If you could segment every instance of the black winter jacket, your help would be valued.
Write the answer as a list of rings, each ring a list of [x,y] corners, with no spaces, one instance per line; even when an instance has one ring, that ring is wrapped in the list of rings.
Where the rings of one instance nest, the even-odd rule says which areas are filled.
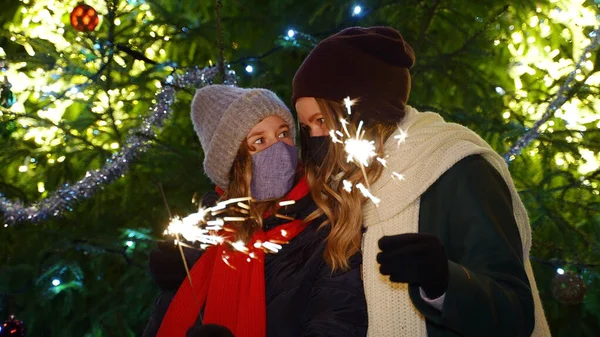
[[[267,314],[267,336],[272,337],[329,336],[351,337],[366,336],[367,328],[367,311],[360,271],[362,260],[360,252],[350,258],[351,270],[333,273],[323,259],[323,255],[328,230],[324,228],[319,230],[320,219],[313,222],[302,232],[295,237],[276,254],[266,254],[265,261],[266,304]],[[155,336],[172,299],[185,276],[182,267],[172,272],[173,279],[169,287],[162,282],[162,288],[143,337]],[[278,212],[297,218],[304,218],[316,208],[309,196]],[[150,261],[151,274],[156,278],[162,267],[157,265],[158,259],[151,256]],[[202,254],[188,249],[185,254],[189,264],[193,264]],[[264,225],[268,230],[284,222],[273,217],[265,220]],[[192,337],[194,326],[187,334]],[[156,250],[152,254],[162,254]],[[202,324],[199,318],[197,325]],[[161,266],[170,270],[168,266]]]
[[[450,276],[442,312],[435,309],[421,298],[418,287],[410,285],[409,290],[413,303],[426,318],[428,337],[474,337],[478,336],[495,337],[529,337],[534,327],[534,309],[531,289],[523,264],[522,245],[518,228],[513,213],[511,194],[502,176],[481,155],[473,155],[458,162],[441,176],[421,197],[419,219],[419,232],[433,234],[441,240],[449,259]]]

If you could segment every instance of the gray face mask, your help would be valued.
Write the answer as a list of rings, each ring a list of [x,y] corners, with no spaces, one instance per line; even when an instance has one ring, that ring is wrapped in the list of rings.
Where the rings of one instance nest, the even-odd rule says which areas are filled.
[[[295,175],[298,164],[298,151],[296,147],[280,141],[260,152],[252,155],[252,169],[251,192],[253,198],[260,201],[282,197],[291,190],[294,184]]]

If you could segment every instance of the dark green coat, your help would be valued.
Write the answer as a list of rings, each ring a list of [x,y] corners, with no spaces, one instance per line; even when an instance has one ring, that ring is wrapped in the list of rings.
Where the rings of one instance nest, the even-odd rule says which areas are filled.
[[[524,269],[522,247],[518,228],[514,217],[510,192],[502,177],[483,157],[476,155],[465,158],[446,171],[421,197],[419,219],[419,232],[434,234],[440,239],[448,255],[450,277],[442,312],[438,311],[421,298],[418,287],[412,285],[409,290],[413,303],[426,318],[428,337],[468,336],[503,337],[531,336],[534,326],[534,306],[529,282]]]

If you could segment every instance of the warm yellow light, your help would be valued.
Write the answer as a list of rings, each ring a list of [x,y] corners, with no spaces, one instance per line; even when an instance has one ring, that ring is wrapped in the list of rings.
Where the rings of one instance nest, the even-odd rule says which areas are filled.
[[[38,192],[40,193],[44,193],[45,191],[45,186],[44,182],[38,182],[37,184]]]
[[[529,25],[532,27],[536,27],[538,25],[539,21],[538,17],[535,15],[531,17],[529,21]]]
[[[523,40],[523,36],[521,32],[514,32],[511,36],[512,40],[517,44],[521,43]]]

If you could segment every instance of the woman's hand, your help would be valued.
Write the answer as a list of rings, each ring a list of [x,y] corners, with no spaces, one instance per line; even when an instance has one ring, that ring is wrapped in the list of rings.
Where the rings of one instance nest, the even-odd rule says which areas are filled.
[[[379,241],[379,247],[381,251],[377,256],[377,261],[380,265],[380,272],[384,275],[389,275],[392,282],[416,284],[424,291],[428,298],[435,299],[441,296],[445,293],[448,286],[449,273],[447,256],[445,250],[440,241],[436,236],[429,234],[411,233],[391,236],[384,236]]]

